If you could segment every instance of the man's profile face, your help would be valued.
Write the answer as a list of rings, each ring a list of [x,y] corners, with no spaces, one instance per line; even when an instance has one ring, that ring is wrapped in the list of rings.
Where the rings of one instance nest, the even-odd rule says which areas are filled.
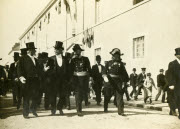
[[[35,56],[36,54],[36,50],[34,49],[30,49],[28,50],[31,56]]]
[[[180,61],[180,55],[176,55],[176,56]]]
[[[55,55],[58,55],[63,54],[63,50],[61,49],[54,49]]]

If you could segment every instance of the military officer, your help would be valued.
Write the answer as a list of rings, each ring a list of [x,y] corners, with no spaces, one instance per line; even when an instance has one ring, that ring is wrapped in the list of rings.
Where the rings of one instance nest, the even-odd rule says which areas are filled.
[[[80,46],[79,44],[75,44],[73,48],[73,50],[75,54],[73,59],[71,60],[70,67],[71,74],[73,78],[73,84],[75,87],[75,96],[76,104],[77,114],[78,116],[82,116],[82,104],[83,98],[85,98],[87,103],[88,95],[88,91],[89,79],[92,79],[91,74],[91,69],[90,62],[88,58],[88,57],[83,56],[82,57],[81,52],[84,51]],[[90,76],[91,78],[88,77]]]
[[[115,91],[117,104],[118,110],[118,114],[124,116],[124,103],[123,99],[124,89],[123,83],[128,82],[129,78],[127,72],[123,63],[122,61],[121,63],[121,55],[123,55],[120,50],[121,49],[115,48],[109,53],[112,55],[112,60],[108,61],[105,66],[105,68],[103,72],[103,77],[105,82],[105,86],[106,86],[104,90],[105,91],[104,105],[104,112],[108,112],[108,104],[112,96],[113,89]]]
[[[27,53],[28,54],[24,56],[22,60],[19,60],[18,71],[18,75],[20,80],[23,85],[23,116],[24,118],[28,118],[30,106],[29,105],[30,100],[32,100],[31,107],[32,112],[35,117],[38,117],[38,115],[36,111],[38,98],[39,92],[39,72],[38,70],[39,68],[37,59],[35,57],[36,53],[36,49],[34,45],[34,42],[28,42],[30,43],[26,43]]]

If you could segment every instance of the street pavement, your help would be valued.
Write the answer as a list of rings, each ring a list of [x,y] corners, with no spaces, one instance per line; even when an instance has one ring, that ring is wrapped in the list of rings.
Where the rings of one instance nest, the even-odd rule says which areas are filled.
[[[56,116],[50,116],[51,112],[48,110],[44,110],[43,105],[43,100],[40,107],[37,112],[39,117],[35,118],[32,114],[29,115],[30,119],[24,119],[22,115],[22,107],[18,110],[12,106],[12,95],[9,93],[7,97],[0,97],[0,129],[12,129],[10,128],[17,129],[54,129],[58,128],[69,129],[180,129],[180,121],[177,117],[173,116],[169,116],[167,112],[161,111],[153,110],[139,106],[139,107],[134,105],[143,104],[141,99],[138,101],[133,101],[133,100],[126,102],[125,111],[126,117],[119,116],[117,112],[117,108],[113,104],[113,98],[109,106],[109,112],[104,114],[103,110],[103,106],[97,106],[94,99],[90,99],[91,104],[87,107],[83,104],[83,112],[84,116],[79,118],[76,114],[74,99],[73,95],[71,98],[72,110],[64,109],[65,116],[60,116],[58,111],[56,112]],[[126,103],[137,103],[130,106]],[[161,102],[155,102],[153,106],[159,103]],[[167,106],[167,103],[163,104]]]

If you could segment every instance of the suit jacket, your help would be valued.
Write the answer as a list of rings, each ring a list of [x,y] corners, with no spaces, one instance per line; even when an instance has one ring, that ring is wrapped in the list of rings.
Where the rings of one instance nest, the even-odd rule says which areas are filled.
[[[17,63],[15,66],[15,62],[13,63],[11,63],[9,73],[9,78],[13,80],[16,78],[18,78],[17,70],[18,62]]]
[[[175,61],[170,62],[168,68],[168,75],[169,79],[168,80],[168,85],[171,86],[171,85],[175,86],[174,91],[176,95],[180,96],[180,65],[177,60],[173,60]]]
[[[141,73],[140,73],[137,78],[137,84],[139,85],[144,84],[144,82],[146,78],[146,74],[144,75]]]
[[[55,55],[51,57],[50,56],[50,61],[53,61],[51,63],[51,67],[53,70],[53,74],[57,77],[58,72],[57,74],[57,68],[59,67],[57,62],[56,55]],[[62,71],[61,76],[65,79],[67,80],[67,61],[65,57],[63,55],[62,57],[62,67],[61,65]]]
[[[130,84],[131,86],[135,86],[137,83],[137,76],[138,78],[137,74],[132,73],[130,76]]]
[[[27,55],[23,56],[23,57],[19,59],[19,64],[18,62],[17,68],[18,76],[20,77],[22,76],[26,78],[33,77],[38,77],[39,75],[39,67],[37,59],[35,57],[35,61],[36,65],[34,64],[31,58]]]
[[[160,74],[158,75],[157,76],[157,85],[158,87],[162,87],[162,89],[165,85],[166,84],[165,79],[165,75],[161,74]]]
[[[102,72],[105,68],[102,64],[101,66],[101,70],[102,70],[100,74],[99,69],[97,63],[96,65],[93,65],[92,68],[92,76],[94,81],[97,82],[103,82],[102,73]]]
[[[3,66],[0,66],[0,81],[2,77],[3,78],[6,79],[6,76]]]

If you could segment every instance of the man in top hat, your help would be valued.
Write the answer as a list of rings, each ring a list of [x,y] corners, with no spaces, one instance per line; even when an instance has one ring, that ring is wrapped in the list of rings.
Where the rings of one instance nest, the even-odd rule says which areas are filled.
[[[98,55],[97,54],[96,59],[97,64],[93,65],[92,68],[92,76],[94,81],[94,85],[93,88],[95,92],[96,96],[97,105],[101,106],[100,105],[101,99],[101,92],[103,84],[103,82],[102,71],[103,71],[105,67],[101,64],[101,57],[102,56]]]
[[[138,95],[140,95],[141,91],[144,87],[144,82],[146,78],[146,68],[141,68],[142,71],[143,72],[139,74],[137,78],[137,82],[138,88],[135,98],[136,101],[138,99]],[[146,96],[146,92],[143,93],[145,93],[144,96]]]
[[[20,57],[18,52],[14,52],[14,60],[13,64],[12,62],[10,66],[9,77],[11,80],[12,89],[13,99],[13,105],[16,106],[17,106],[17,101],[18,100],[17,96],[18,98],[17,93],[18,95],[19,81],[17,71],[17,66],[19,58]]]
[[[165,77],[164,73],[163,75],[164,71],[163,69],[160,69],[160,73],[161,74],[157,75],[157,82],[158,92],[155,99],[156,102],[161,94],[161,92],[163,92],[162,97],[162,103],[166,102],[165,101],[165,93],[163,89],[164,89],[166,83],[165,81]]]
[[[51,67],[53,67],[54,77],[52,81],[52,87],[54,87],[54,94],[51,94],[50,96],[51,110],[51,114],[54,115],[55,115],[56,111],[56,107],[59,111],[60,115],[64,115],[63,111],[63,107],[65,104],[65,87],[67,76],[67,62],[64,56],[63,55],[64,46],[63,48],[63,42],[59,41],[56,41],[54,48],[55,55],[51,57],[50,57],[53,61],[54,66]],[[56,97],[58,97],[59,95],[59,100],[56,106]]]
[[[17,102],[18,100],[17,105],[17,111],[19,109],[21,104],[22,98],[23,97],[22,94],[22,87],[23,87],[22,83],[19,83],[19,86],[17,92]],[[20,52],[21,56],[20,58],[19,56],[19,60],[17,66],[18,68],[19,65],[19,61],[24,59],[24,56],[27,55],[27,49],[26,48],[22,48],[20,49],[21,53]]]
[[[125,83],[129,81],[129,78],[123,62],[121,60],[121,56],[123,55],[120,50],[121,49],[115,48],[109,53],[112,55],[112,60],[111,60],[106,63],[105,68],[103,71],[103,76],[105,84],[104,85],[104,112],[108,112],[108,103],[109,103],[114,91],[115,91],[116,101],[118,110],[118,114],[124,116],[125,116],[124,111],[124,103],[123,98],[124,90],[123,83]]]
[[[168,83],[170,90],[174,91],[174,95],[176,104],[178,109],[179,114],[178,118],[180,119],[180,48],[176,48],[175,50],[176,54],[175,52],[176,59],[173,61],[169,63],[168,69],[168,73],[171,79],[168,80]]]
[[[0,96],[3,95],[4,95],[3,90],[4,85],[6,78],[6,74],[4,70],[3,66],[0,65]],[[1,61],[3,59],[1,58],[0,58]]]
[[[38,96],[39,94],[39,74],[38,70],[39,68],[37,59],[35,57],[36,53],[36,49],[34,45],[34,42],[28,42],[30,43],[26,43],[27,55],[24,55],[22,60],[19,60],[18,70],[18,74],[21,84],[22,82],[23,88],[23,117],[27,119],[30,112],[30,108],[29,103],[32,99],[31,108],[33,115],[37,117],[38,116],[36,112]]]
[[[80,46],[79,44],[75,44],[73,48],[74,54],[75,52],[74,57],[71,61],[70,65],[70,69],[73,80],[73,84],[75,87],[75,96],[76,104],[77,114],[78,116],[82,116],[82,105],[83,97],[85,100],[85,105],[89,104],[88,103],[88,91],[89,79],[92,79],[91,74],[91,69],[90,62],[88,58],[88,57],[83,56],[82,57],[81,52],[84,51]]]
[[[137,91],[136,90],[137,83],[136,85],[137,81],[137,79],[136,68],[133,68],[132,72],[133,70],[133,72],[130,76],[130,84],[132,87],[133,88],[131,93],[130,94],[131,98],[133,95],[133,93],[135,97]]]

